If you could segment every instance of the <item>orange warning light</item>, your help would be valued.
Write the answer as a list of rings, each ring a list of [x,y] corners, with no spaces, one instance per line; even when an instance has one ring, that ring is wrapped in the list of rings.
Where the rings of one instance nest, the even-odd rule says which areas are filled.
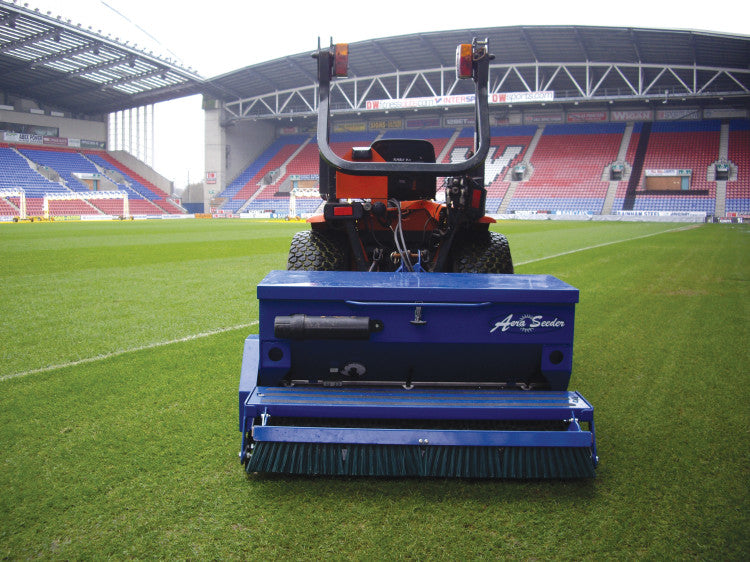
[[[457,78],[461,79],[473,77],[473,48],[472,44],[461,44],[457,46],[456,55],[456,70]]]
[[[340,43],[335,45],[334,52],[333,76],[338,77],[346,77],[348,73],[348,58],[349,46],[345,43]]]

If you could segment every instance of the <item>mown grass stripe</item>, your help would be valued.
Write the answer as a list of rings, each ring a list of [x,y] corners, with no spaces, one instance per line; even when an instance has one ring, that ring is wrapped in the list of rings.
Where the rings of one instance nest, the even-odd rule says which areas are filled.
[[[153,343],[138,347],[115,351],[110,353],[82,359],[76,361],[0,376],[0,382],[33,374],[38,374],[107,359],[125,354],[192,340],[238,329],[247,328],[258,324],[258,321],[249,323],[196,334],[173,340]],[[515,263],[516,266],[520,266],[602,247],[646,238],[666,233],[692,229],[701,225],[689,224],[662,231],[619,240],[611,241],[575,249],[551,255]]]
[[[199,333],[168,341],[156,342],[133,348],[125,349],[61,364],[48,366],[36,369],[0,376],[0,382],[30,375],[43,373],[65,368],[77,366],[120,356],[129,353],[152,349],[178,343],[190,341],[235,330],[248,328],[257,325],[259,321],[254,321],[249,323],[237,325]]]
[[[667,233],[693,229],[701,226],[697,224],[690,224],[654,233],[651,233],[630,238],[606,242],[575,249],[551,255],[520,262],[514,262],[514,266],[520,266],[533,263],[564,256],[589,250],[616,244],[642,239]]]

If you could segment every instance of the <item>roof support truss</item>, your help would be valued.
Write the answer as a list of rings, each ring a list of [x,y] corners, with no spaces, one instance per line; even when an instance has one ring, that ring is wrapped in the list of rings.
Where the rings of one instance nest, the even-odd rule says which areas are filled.
[[[555,63],[532,62],[527,64],[491,65],[491,93],[527,91],[555,91],[555,102],[626,100],[640,100],[665,96],[678,96],[689,98],[724,96],[747,96],[750,92],[750,69],[733,69],[710,67],[605,62]],[[371,76],[361,76],[335,81],[332,85],[332,110],[342,112],[359,112],[365,109],[367,102],[373,100],[447,96],[463,92],[451,66],[408,72],[403,71]],[[257,119],[291,117],[301,114],[314,114],[317,110],[317,88],[313,84],[289,90],[271,92],[260,96],[227,102],[223,108],[233,117],[241,119],[252,118]]]

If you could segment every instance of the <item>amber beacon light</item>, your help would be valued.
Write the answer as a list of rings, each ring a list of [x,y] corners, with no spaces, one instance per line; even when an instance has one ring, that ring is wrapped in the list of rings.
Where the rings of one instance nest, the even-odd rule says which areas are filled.
[[[333,76],[338,77],[346,77],[348,73],[348,61],[349,45],[346,43],[340,43],[335,45],[334,50]]]
[[[457,46],[456,55],[456,65],[457,79],[473,78],[473,48],[472,44],[461,44]]]

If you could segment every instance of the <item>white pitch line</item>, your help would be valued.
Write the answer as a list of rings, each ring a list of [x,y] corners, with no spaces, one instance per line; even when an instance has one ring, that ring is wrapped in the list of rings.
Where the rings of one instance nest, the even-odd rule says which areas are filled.
[[[58,365],[49,366],[23,372],[0,376],[0,382],[29,375],[42,373],[64,368],[112,358],[125,354],[193,340],[238,329],[251,327],[257,325],[258,321],[249,323],[196,334],[173,340],[154,343],[134,348],[119,351]],[[690,224],[667,230],[626,239],[617,240],[589,246],[522,262],[518,262],[513,265],[519,266],[554,258],[601,247],[651,237],[666,233],[695,228],[701,225]]]
[[[250,323],[227,327],[191,335],[169,341],[157,342],[133,348],[121,350],[92,357],[82,359],[62,364],[54,365],[22,372],[0,376],[0,382],[30,375],[48,372],[64,368],[76,366],[117,357],[129,353],[152,349],[177,343],[185,342],[223,333],[239,329],[248,328],[257,325],[259,321],[255,321]]]
[[[666,233],[692,229],[701,226],[692,224],[685,226],[686,225],[654,233],[647,234],[625,239],[611,241],[572,250],[552,255],[542,257],[522,262],[518,262],[514,263],[514,266],[520,266],[545,260],[559,257],[606,246],[641,239],[655,236]]]

